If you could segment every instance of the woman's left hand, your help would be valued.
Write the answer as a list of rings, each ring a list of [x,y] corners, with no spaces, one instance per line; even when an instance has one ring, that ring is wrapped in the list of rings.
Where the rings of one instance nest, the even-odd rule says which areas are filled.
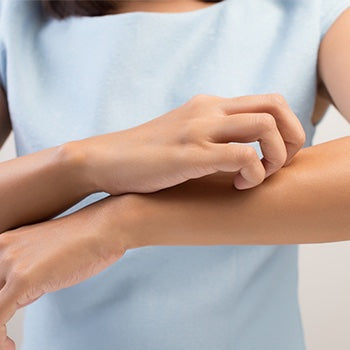
[[[122,236],[114,226],[112,231],[110,220],[106,220],[103,208],[108,198],[84,208],[72,214],[63,217],[37,224],[26,226],[6,232],[0,235],[0,349],[9,350],[15,350],[15,343],[7,336],[6,325],[18,309],[31,303],[44,294],[72,286],[98,273],[122,257],[125,252]]]

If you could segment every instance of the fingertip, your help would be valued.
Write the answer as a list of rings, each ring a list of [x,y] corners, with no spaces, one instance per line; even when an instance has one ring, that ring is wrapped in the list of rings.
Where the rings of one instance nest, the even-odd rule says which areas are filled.
[[[270,163],[266,158],[263,158],[261,161],[265,169],[265,174],[263,180],[267,179],[270,176],[276,172],[282,167],[285,165],[281,165],[281,166],[277,168],[274,164]]]
[[[241,191],[242,191],[252,188],[248,186],[249,187],[244,186],[240,187],[236,185],[235,186],[236,190]]]
[[[245,190],[253,187],[255,186],[250,183],[244,178],[243,178],[241,174],[238,174],[234,179],[233,183],[235,188],[238,190]]]
[[[282,166],[285,167],[287,166],[290,165],[293,160],[293,157],[289,157],[286,161],[284,165]]]
[[[266,179],[274,173],[275,172],[271,170],[267,170],[264,177],[264,181]]]
[[[293,149],[288,149],[287,155],[287,159],[284,165],[285,166],[286,166],[290,165],[293,161],[295,157],[299,153],[300,149],[300,148],[295,149],[295,148]]]

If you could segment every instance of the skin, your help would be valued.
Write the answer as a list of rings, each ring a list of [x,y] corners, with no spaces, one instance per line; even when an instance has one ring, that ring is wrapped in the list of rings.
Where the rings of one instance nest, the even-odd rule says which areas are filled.
[[[212,5],[212,3],[206,3],[199,0],[175,0],[177,1],[169,0],[131,0],[118,0],[118,8],[110,12],[112,14],[116,14],[136,11],[157,12],[186,12],[195,10],[207,7]]]
[[[156,191],[220,171],[231,172],[235,188],[242,189],[254,187],[289,162],[304,142],[305,135],[298,119],[281,96],[267,94],[263,95],[229,98],[201,95],[195,96],[183,105],[153,120],[133,128],[76,141],[17,158],[0,164],[0,209],[0,232],[23,225],[47,219],[63,211],[90,194],[103,191],[114,195],[126,193],[147,193]],[[231,142],[247,142],[259,140],[265,157],[261,161],[252,147]]]
[[[230,185],[229,173],[219,173],[196,180],[190,180],[183,184],[151,194],[132,194],[123,202],[129,213],[128,218],[118,225],[116,216],[114,224],[118,231],[111,226],[111,235],[120,238],[117,232],[121,232],[128,249],[142,246],[167,245],[254,245],[319,243],[350,240],[350,217],[348,211],[350,200],[350,160],[336,150],[343,148],[345,154],[350,151],[350,136],[338,140],[307,148],[299,152],[288,167],[283,168],[260,185],[248,191],[238,191]],[[119,205],[118,198],[110,197],[105,207],[108,218],[117,212],[113,208],[113,203]]]
[[[127,249],[151,245],[274,244],[287,244],[337,241],[350,239],[348,210],[350,199],[350,162],[347,155],[350,150],[350,137],[303,149],[295,156],[290,164],[272,175],[260,185],[246,191],[239,191],[232,186],[232,173],[219,172],[195,179],[152,193],[133,193],[109,197],[62,218],[20,227],[3,233],[0,240],[1,272],[2,288],[0,292],[0,346],[7,350],[14,350],[14,343],[6,334],[6,324],[17,309],[31,303],[45,293],[73,285],[97,273],[120,258]],[[346,11],[327,33],[320,47],[319,60],[319,76],[330,97],[342,114],[350,121],[350,108],[348,100],[350,81],[350,53],[348,49],[350,34],[350,11]],[[60,260],[60,268],[54,263]]]

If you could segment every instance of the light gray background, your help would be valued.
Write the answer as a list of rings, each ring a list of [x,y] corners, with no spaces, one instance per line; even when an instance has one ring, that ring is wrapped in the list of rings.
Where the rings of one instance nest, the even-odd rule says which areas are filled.
[[[350,241],[338,243],[301,245],[300,254],[300,288],[299,293],[306,339],[308,350],[350,350],[350,344]],[[350,125],[338,114],[334,108],[331,108],[318,128],[314,143],[319,143],[336,138],[350,135]],[[21,329],[24,309],[18,311],[8,326],[9,335],[16,341],[19,350],[22,338]],[[15,156],[12,136],[6,144],[0,154],[0,162]]]

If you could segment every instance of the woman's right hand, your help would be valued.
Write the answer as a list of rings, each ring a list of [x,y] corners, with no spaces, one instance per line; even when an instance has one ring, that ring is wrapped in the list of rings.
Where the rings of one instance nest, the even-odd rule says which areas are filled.
[[[305,142],[305,133],[298,119],[282,96],[277,94],[264,94],[226,98],[208,95],[197,95],[179,107],[167,113],[145,123],[129,129],[92,137],[77,141],[68,142],[64,147],[83,156],[85,171],[89,182],[96,191],[102,191],[114,195],[133,192],[142,193],[153,192],[220,171],[233,173],[234,186],[238,189],[247,189],[258,185],[266,178],[290,162]],[[260,160],[254,148],[248,145],[238,144],[259,141],[264,157]]]

